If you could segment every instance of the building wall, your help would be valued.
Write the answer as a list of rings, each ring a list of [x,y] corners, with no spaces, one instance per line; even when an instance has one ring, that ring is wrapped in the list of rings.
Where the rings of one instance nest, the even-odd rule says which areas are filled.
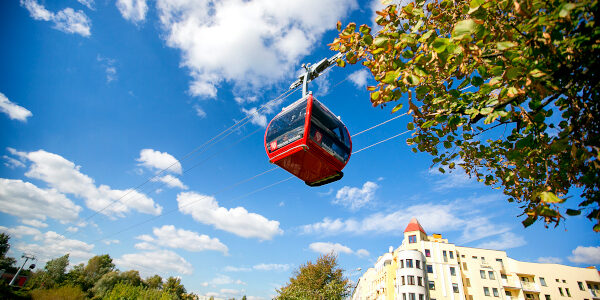
[[[456,246],[436,234],[429,236],[420,231],[405,232],[402,244],[395,250],[380,256],[374,267],[367,270],[360,278],[352,297],[353,300],[381,300],[406,299],[411,300],[408,295],[415,294],[415,300],[419,300],[419,293],[427,300],[491,300],[495,299],[508,300],[533,300],[560,299],[600,300],[600,275],[595,268],[579,268],[556,264],[522,262],[509,258],[505,251]],[[408,284],[407,276],[414,276],[414,285]],[[412,260],[412,268],[406,265],[407,258]],[[417,277],[422,277],[422,285],[417,282]],[[415,262],[419,260],[419,268]]]

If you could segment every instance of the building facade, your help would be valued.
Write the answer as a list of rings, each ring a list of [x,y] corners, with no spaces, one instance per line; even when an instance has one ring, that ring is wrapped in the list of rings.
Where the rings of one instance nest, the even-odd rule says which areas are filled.
[[[413,218],[405,229],[402,244],[396,249],[391,248],[388,252],[379,257],[374,267],[367,270],[358,280],[352,295],[352,300],[477,300],[481,299],[524,300],[548,300],[561,299],[600,300],[600,273],[594,267],[580,268],[556,264],[522,262],[509,258],[505,251],[492,250],[457,246],[449,242],[439,234],[428,236],[417,220]]]

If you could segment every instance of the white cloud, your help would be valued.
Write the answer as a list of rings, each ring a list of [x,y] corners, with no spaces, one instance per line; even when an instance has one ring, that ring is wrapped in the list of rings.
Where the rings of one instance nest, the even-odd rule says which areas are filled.
[[[39,228],[47,228],[48,226],[48,224],[47,224],[35,219],[22,219],[21,222],[22,223],[26,225],[27,225]]]
[[[341,244],[337,243],[325,242],[317,242],[309,244],[309,247],[312,251],[323,254],[327,254],[332,253],[338,254],[342,253],[349,254],[354,254],[358,256],[369,256],[369,252],[364,249],[360,249],[355,252],[350,248]]]
[[[526,242],[524,238],[515,234],[511,232],[506,232],[501,234],[500,234],[497,240],[482,243],[476,246],[478,248],[490,249],[499,250],[503,250],[520,247],[526,244]]]
[[[79,3],[87,7],[88,9],[93,10],[94,10],[94,0],[77,0]]]
[[[85,37],[90,36],[91,21],[84,12],[80,10],[76,11],[69,7],[55,13],[49,11],[35,0],[21,0],[21,5],[25,7],[29,12],[32,18],[36,20],[51,21],[54,23],[54,28],[67,33],[74,33],[79,34]]]
[[[137,238],[149,243],[153,243],[157,245],[179,249],[184,249],[188,251],[197,252],[208,250],[219,251],[227,255],[228,251],[228,247],[220,242],[218,238],[211,238],[206,235],[201,235],[195,232],[182,229],[177,229],[172,225],[165,225],[160,228],[153,228],[154,237],[146,235],[140,236]]]
[[[73,265],[86,260],[95,255],[91,252],[94,247],[94,244],[89,244],[79,240],[69,239],[53,231],[49,231],[45,233],[41,233],[38,229],[24,226],[18,226],[15,228],[7,228],[0,225],[0,230],[8,233],[18,238],[26,236],[31,236],[35,243],[26,243],[22,241],[18,241],[14,244],[14,248],[20,252],[33,253],[38,261],[42,263],[54,258],[62,256],[68,253],[70,261]]]
[[[118,244],[120,243],[120,241],[115,239],[113,240],[103,240],[102,242],[107,245]]]
[[[243,207],[230,208],[220,207],[218,203],[214,197],[200,194],[193,192],[184,192],[177,195],[179,211],[185,214],[191,215],[195,220],[205,224],[212,225],[218,229],[224,230],[245,238],[257,238],[263,240],[270,240],[276,235],[284,233],[279,227],[279,221],[269,220],[261,215],[249,212]]]
[[[378,233],[402,233],[412,217],[416,217],[426,230],[437,231],[442,231],[455,230],[459,228],[464,224],[463,220],[456,216],[452,210],[453,206],[449,204],[421,204],[415,205],[388,213],[377,213],[369,215],[361,220],[351,218],[346,220],[339,219],[324,218],[321,222],[305,225],[301,227],[302,232],[307,234],[312,233],[326,235],[333,235],[343,233],[359,234]]]
[[[257,101],[258,101],[258,97],[254,96],[251,96],[247,97],[236,97],[234,98],[235,102],[241,105],[242,104],[249,103],[253,103]]]
[[[166,175],[162,177],[155,177],[151,180],[157,182],[158,181],[162,182],[168,186],[168,187],[175,188],[179,188],[185,190],[189,188],[181,182],[181,180],[169,174]]]
[[[537,260],[537,262],[541,263],[545,263],[558,264],[562,263],[562,259],[557,257],[539,257]]]
[[[148,8],[146,0],[117,0],[116,5],[121,14],[123,18],[136,24],[144,21]]]
[[[198,105],[194,105],[194,108],[196,112],[196,115],[201,118],[205,118],[207,115],[205,111],[199,106]]]
[[[54,189],[41,189],[31,183],[20,180],[16,180],[0,178],[0,211],[16,216],[24,220],[30,220],[31,224],[45,224],[40,222],[50,218],[63,222],[75,221],[78,217],[78,213],[83,209]]]
[[[6,160],[5,165],[6,166],[12,169],[14,169],[18,167],[25,167],[25,164],[20,161],[6,155],[5,155],[2,157]]]
[[[218,285],[236,284],[241,285],[245,285],[246,283],[240,280],[235,280],[230,277],[229,276],[221,274],[209,281],[205,282],[204,281],[201,285],[205,286],[209,286],[209,285],[214,287]]]
[[[267,125],[267,121],[266,114],[262,114],[260,111],[259,113],[257,108],[254,107],[249,109],[242,108],[242,110],[248,119],[249,117],[251,123],[262,127],[266,127]]]
[[[173,173],[182,174],[182,167],[179,161],[173,156],[166,152],[162,152],[151,149],[142,149],[140,152],[140,157],[136,160],[141,163],[139,165],[143,166],[149,169],[153,169],[159,171],[165,170]]]
[[[568,257],[569,261],[579,264],[585,264],[596,265],[600,264],[600,246],[591,246],[589,247],[579,246],[572,251],[572,256]]]
[[[432,168],[428,170],[428,174],[433,177],[437,178],[434,183],[434,190],[436,191],[453,190],[457,188],[463,188],[472,186],[477,183],[475,179],[469,177],[464,170],[459,164],[463,162],[457,160],[453,162],[458,166],[456,168],[451,170],[447,168],[444,168],[447,173],[440,173],[437,168]]]
[[[461,243],[467,243],[478,240],[488,237],[508,232],[511,229],[507,226],[501,226],[497,224],[491,223],[488,218],[484,217],[476,217],[471,219],[465,223],[462,235],[460,239]]]
[[[368,70],[362,69],[357,71],[356,71],[349,75],[349,80],[352,81],[357,88],[361,88],[366,87],[367,83],[367,78],[369,74]]]
[[[293,266],[289,264],[266,264],[262,263],[264,264],[258,264],[253,266],[254,271],[255,270],[270,271],[286,271],[288,270]]]
[[[70,226],[67,229],[66,227],[66,231],[73,233],[78,231],[79,229],[78,227]]]
[[[156,274],[163,276],[173,273],[188,275],[193,274],[193,266],[182,257],[170,250],[157,250],[123,255],[122,257],[114,260],[115,264],[121,269],[132,269],[139,270],[142,277],[146,277]]]
[[[362,188],[345,186],[340,189],[336,194],[336,199],[332,201],[335,204],[340,204],[351,209],[352,210],[356,210],[362,207],[368,203],[374,198],[375,192],[379,187],[376,183],[369,181],[364,183]]]
[[[137,243],[133,246],[137,249],[142,250],[157,250],[158,248],[158,247],[148,242],[142,242],[141,243]]]
[[[117,79],[117,71],[115,66],[116,60],[114,59],[103,57],[99,55],[97,57],[97,61],[100,62],[105,70],[107,83],[109,83]]]
[[[12,102],[2,93],[0,93],[0,111],[8,115],[10,119],[26,122],[28,117],[32,116],[32,114],[29,110]]]
[[[224,269],[225,272],[245,272],[253,270],[251,269],[253,268],[246,267],[242,267],[226,266]]]
[[[300,58],[309,53],[314,43],[318,41],[325,31],[332,29],[336,21],[342,18],[352,9],[357,7],[355,0],[292,0],[288,1],[270,0],[230,0],[218,1],[158,0],[157,7],[160,21],[166,33],[166,42],[168,46],[182,50],[182,65],[188,68],[193,79],[189,89],[193,95],[211,97],[216,97],[218,85],[223,81],[233,81],[239,86],[250,86],[255,88],[269,85],[291,73]]]
[[[54,189],[61,193],[72,194],[84,198],[87,207],[95,211],[101,211],[101,213],[111,217],[123,217],[128,211],[135,210],[142,213],[158,215],[162,212],[162,207],[154,203],[152,199],[143,194],[131,189],[125,190],[120,190],[112,189],[106,185],[95,186],[93,179],[79,171],[81,167],[66,159],[59,155],[47,152],[43,150],[38,151],[26,153],[16,152],[16,154],[31,161],[32,163],[29,169],[25,174],[26,176],[44,181]]]

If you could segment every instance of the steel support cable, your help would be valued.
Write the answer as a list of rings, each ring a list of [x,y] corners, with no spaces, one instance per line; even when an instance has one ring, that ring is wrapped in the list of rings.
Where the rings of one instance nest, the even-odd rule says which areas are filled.
[[[243,180],[239,181],[234,184],[225,187],[210,195],[203,196],[196,200],[181,206],[178,205],[177,208],[169,210],[161,214],[147,219],[127,227],[123,229],[106,236],[101,239],[98,239],[92,242],[94,243],[99,242],[111,237],[115,236],[152,221],[177,211],[181,208],[189,206],[197,203],[201,200],[212,197],[231,189],[237,186],[255,179],[266,174],[278,169],[278,167],[275,167],[252,176]],[[290,179],[289,177],[288,179],[278,182],[279,183],[283,182]],[[274,186],[276,184],[270,184],[268,187]],[[265,189],[264,187],[260,189]]]
[[[409,113],[405,113],[400,115],[399,115],[390,119],[373,126],[357,133],[354,134],[350,137],[354,137],[378,127],[391,121],[406,115]]]
[[[153,176],[147,179],[142,183],[138,185],[134,188],[129,190],[119,198],[112,201],[107,205],[99,210],[96,211],[89,216],[82,220],[82,222],[86,222],[111,206],[120,201],[125,197],[135,191],[149,182],[153,181],[172,167],[178,163],[186,160],[195,153],[204,148],[206,148],[198,154],[202,153],[211,146],[224,139],[223,137],[216,142],[212,142],[227,132],[230,132],[225,137],[232,133],[235,130],[244,125],[256,114],[257,114],[264,109],[271,103],[277,101],[285,99],[298,90],[298,87],[293,89],[288,90],[277,97],[263,104],[254,112],[248,115],[220,133],[185,155],[180,159],[163,169]],[[242,125],[238,126],[241,122],[245,122]],[[65,235],[66,231],[62,233]]]
[[[395,138],[399,136],[403,135],[409,132],[411,132],[411,130],[407,130],[407,131],[401,133],[388,138],[375,143],[363,148],[356,151],[352,152],[352,155],[356,154],[370,148],[374,146],[385,142]]]

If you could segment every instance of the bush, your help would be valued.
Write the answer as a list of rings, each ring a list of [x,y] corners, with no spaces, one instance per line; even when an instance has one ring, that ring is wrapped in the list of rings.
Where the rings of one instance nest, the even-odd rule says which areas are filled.
[[[66,300],[82,300],[87,298],[85,293],[78,287],[74,286],[62,286],[62,287],[51,289],[37,289],[32,291],[31,294],[33,300],[53,300],[57,299]]]
[[[179,298],[174,295],[167,292],[154,289],[150,289],[140,286],[135,286],[127,284],[121,283],[117,283],[113,288],[104,298],[108,300],[140,299],[157,300],[175,300]]]

